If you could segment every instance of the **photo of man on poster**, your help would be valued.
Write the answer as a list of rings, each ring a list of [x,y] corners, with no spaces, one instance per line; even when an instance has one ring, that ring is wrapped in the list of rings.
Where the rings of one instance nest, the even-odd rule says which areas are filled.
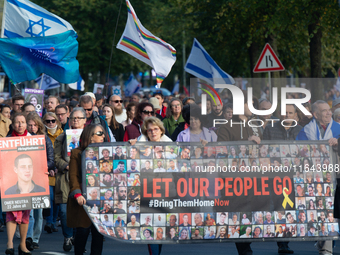
[[[33,161],[31,157],[29,155],[25,154],[20,154],[22,155],[17,156],[14,161],[14,171],[17,175],[17,183],[9,188],[5,191],[5,195],[23,194],[27,193],[31,193],[46,192],[45,188],[42,187],[34,183],[33,179],[32,181],[34,170]]]

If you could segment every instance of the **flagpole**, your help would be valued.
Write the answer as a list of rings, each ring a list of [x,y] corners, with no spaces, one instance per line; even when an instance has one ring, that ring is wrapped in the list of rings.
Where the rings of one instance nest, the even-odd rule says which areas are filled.
[[[113,37],[111,52],[109,64],[109,68],[107,76],[107,83],[109,82],[109,78],[111,66],[113,52],[115,39],[116,35],[116,33],[118,25],[119,18],[121,10],[121,8],[123,0],[121,0],[119,11],[117,18],[116,25],[114,33],[114,39]],[[108,93],[108,85],[107,87],[107,95]]]
[[[44,76],[44,72],[42,75],[40,84],[39,89],[43,88],[42,87],[43,80]]]
[[[4,38],[4,34],[5,20],[6,8],[6,4],[7,0],[4,0],[4,4],[3,13],[2,21],[1,34],[1,38]]]

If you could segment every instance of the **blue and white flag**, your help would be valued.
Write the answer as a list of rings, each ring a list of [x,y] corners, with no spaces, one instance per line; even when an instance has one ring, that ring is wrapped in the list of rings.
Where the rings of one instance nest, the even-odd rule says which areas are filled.
[[[213,86],[216,83],[220,84],[223,82],[226,84],[235,84],[233,77],[228,74],[221,69],[206,51],[200,43],[199,43],[195,37],[193,44],[192,49],[184,69],[187,72],[193,75],[198,78],[203,80]]]
[[[51,77],[46,74],[44,74],[41,76],[34,80],[39,86],[39,88],[43,90],[47,90],[56,88],[60,87],[60,83]]]
[[[319,127],[315,118],[313,118],[313,120],[308,123],[299,133],[296,138],[296,140],[328,140],[332,138],[334,138],[338,139],[340,136],[340,124],[336,122],[331,119],[331,121],[328,125],[324,133],[324,136],[322,137]]]
[[[122,97],[121,92],[121,86],[119,85],[117,86],[112,86],[111,89],[111,93],[112,91],[111,95],[117,95],[121,97]]]
[[[26,37],[40,37],[49,36],[57,34],[63,33],[70,30],[74,31],[74,30],[70,23],[37,5],[27,0],[5,0],[3,15],[2,31],[1,38]]]
[[[24,38],[20,37],[12,38],[4,38],[0,39],[0,64],[12,82],[14,84],[35,79],[43,73],[47,74],[56,80],[61,83],[72,83],[78,80],[79,76],[79,64],[76,58],[78,50],[77,34],[73,31],[68,31],[61,34],[45,37],[28,37]]]
[[[133,74],[131,74],[128,80],[125,85],[124,95],[128,97],[133,95],[132,94],[136,93],[141,89],[141,85],[135,78]]]
[[[84,91],[85,89],[84,84],[85,86],[85,83],[81,76],[79,74],[79,78],[77,82],[68,84],[69,88],[74,89],[72,90],[77,90]]]
[[[173,95],[175,92],[179,93],[179,85],[180,83],[179,78],[173,88],[172,93]]]

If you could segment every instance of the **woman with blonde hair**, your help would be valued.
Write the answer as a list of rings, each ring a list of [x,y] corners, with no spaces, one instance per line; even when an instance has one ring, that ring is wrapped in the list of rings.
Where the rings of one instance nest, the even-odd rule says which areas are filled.
[[[39,115],[35,112],[31,112],[26,116],[27,128],[28,132],[34,135],[44,135],[45,137],[46,149],[48,169],[50,171],[55,169],[54,152],[53,146],[51,140],[46,134],[45,127]],[[28,249],[31,250],[39,248],[39,241],[41,234],[42,230],[43,220],[42,209],[36,209],[31,211],[30,216],[31,219],[34,218],[34,221],[30,220],[27,236],[26,243]]]
[[[50,189],[51,207],[50,211],[51,211],[50,215],[46,218],[46,224],[44,228],[44,230],[50,233],[54,232],[58,232],[58,229],[56,227],[56,222],[59,210],[59,205],[58,207],[55,203],[55,195],[54,197],[55,189],[55,185],[56,181],[55,174],[56,176],[55,169],[53,170],[49,170],[49,181]],[[58,136],[62,134],[63,133],[63,129],[61,128],[61,124],[55,113],[49,112],[47,112],[43,117],[43,122],[46,128],[48,137],[50,138],[54,148],[54,143]]]
[[[149,117],[144,120],[142,127],[141,126],[142,135],[137,138],[138,143],[139,142],[147,142],[145,141],[158,142],[162,141],[165,142],[172,142],[172,141],[169,137],[165,135],[165,128],[162,122],[162,121],[155,117]]]
[[[146,119],[145,117],[143,124],[141,128],[141,132],[142,134],[136,139],[129,140],[130,145],[134,145],[137,141],[140,142],[172,142],[172,141],[169,137],[165,135],[165,129],[163,123],[156,117],[147,117]],[[150,254],[157,254],[157,255],[161,254],[162,246],[163,245],[157,244],[148,244],[149,255]]]

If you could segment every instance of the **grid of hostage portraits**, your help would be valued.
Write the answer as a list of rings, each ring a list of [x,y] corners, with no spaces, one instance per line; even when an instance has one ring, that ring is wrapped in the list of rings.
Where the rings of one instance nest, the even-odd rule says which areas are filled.
[[[288,238],[297,239],[301,237],[333,237],[338,236],[339,229],[337,221],[333,215],[334,187],[335,173],[340,170],[331,162],[330,147],[326,144],[287,144],[234,145],[209,144],[205,147],[201,145],[189,145],[183,146],[172,143],[143,145],[137,144],[133,146],[126,143],[119,145],[112,143],[97,147],[88,147],[83,155],[83,167],[85,167],[86,181],[83,185],[83,189],[86,193],[87,201],[86,209],[97,229],[103,234],[120,239],[134,241],[169,240],[167,241],[188,240],[263,238]],[[293,188],[294,206],[286,210],[282,209],[275,211],[219,211],[211,209],[211,212],[202,212],[201,208],[190,212],[176,213],[162,212],[162,207],[152,213],[141,206],[142,194],[141,176],[154,173],[158,176],[169,173],[173,176],[188,172],[207,172],[218,171],[222,173],[239,173],[260,171],[271,172],[280,171],[289,168]]]

